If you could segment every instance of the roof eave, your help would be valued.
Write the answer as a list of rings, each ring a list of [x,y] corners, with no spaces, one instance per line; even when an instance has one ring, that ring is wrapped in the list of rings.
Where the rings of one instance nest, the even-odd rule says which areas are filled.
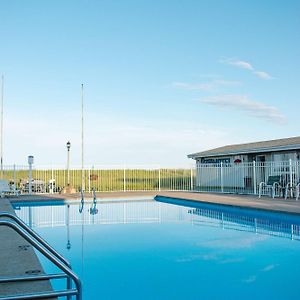
[[[239,151],[216,152],[214,153],[206,154],[203,152],[191,154],[187,155],[188,158],[197,159],[197,158],[210,157],[220,156],[233,155],[246,154],[259,153],[272,152],[279,151],[298,150],[300,149],[300,144],[296,144],[296,145],[285,146],[267,147],[258,148],[241,150]]]

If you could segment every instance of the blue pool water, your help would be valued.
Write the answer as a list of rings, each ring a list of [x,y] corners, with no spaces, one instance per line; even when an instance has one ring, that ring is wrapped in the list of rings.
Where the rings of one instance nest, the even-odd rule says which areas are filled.
[[[172,199],[157,199],[161,201],[152,200],[122,201],[98,201],[96,209],[91,211],[92,203],[85,203],[81,214],[79,204],[67,203],[59,205],[51,203],[35,206],[20,203],[15,205],[17,214],[61,253],[71,261],[73,268],[83,281],[83,299],[227,299],[299,299],[300,261],[300,216],[288,215],[214,205],[202,204]],[[41,257],[44,268],[49,272],[55,271],[54,267]],[[60,287],[58,282],[55,287]]]

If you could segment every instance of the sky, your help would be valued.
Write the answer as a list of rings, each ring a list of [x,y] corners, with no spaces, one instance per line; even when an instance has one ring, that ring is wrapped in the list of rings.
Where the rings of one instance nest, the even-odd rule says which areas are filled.
[[[186,158],[188,154],[230,144],[299,136],[300,80],[300,1],[191,0],[111,1],[32,1],[0,0],[0,74],[4,76],[3,164],[27,164],[27,155],[34,155],[36,165],[65,165],[67,156],[66,141],[71,141],[71,165],[81,165],[81,84],[84,84],[84,159],[86,165],[112,166],[116,165],[139,166],[186,167],[194,162]]]

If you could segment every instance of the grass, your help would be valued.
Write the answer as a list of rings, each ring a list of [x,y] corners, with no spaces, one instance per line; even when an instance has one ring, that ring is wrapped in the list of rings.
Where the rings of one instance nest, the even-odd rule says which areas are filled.
[[[112,169],[110,170],[96,169],[94,170],[84,170],[84,176],[85,190],[88,191],[93,188],[97,191],[125,191],[170,190],[190,190],[191,184],[191,169],[153,169],[149,170],[143,169],[128,169],[124,171],[123,169]],[[32,175],[34,179],[43,181],[46,186],[46,190],[49,190],[48,184],[51,179],[55,179],[56,188],[61,189],[67,185],[67,170],[60,170],[45,169],[43,170],[33,170]],[[14,170],[5,170],[3,178],[12,182],[16,181],[17,188],[22,188],[23,184],[28,181],[28,170],[17,170],[14,174]],[[70,170],[70,184],[78,190],[80,189],[82,180],[82,170]]]

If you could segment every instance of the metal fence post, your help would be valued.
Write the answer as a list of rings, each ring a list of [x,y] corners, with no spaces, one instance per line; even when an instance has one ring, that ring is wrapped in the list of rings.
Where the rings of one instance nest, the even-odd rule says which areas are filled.
[[[66,186],[66,182],[65,177],[66,177],[65,174],[65,170],[62,170],[63,174],[63,186],[65,187]]]
[[[292,163],[292,159],[289,159],[289,171],[290,181],[289,179],[290,183],[290,196],[292,199],[293,195],[293,179],[292,174],[293,176]]]
[[[161,170],[159,167],[158,174],[158,190],[161,191]]]
[[[15,163],[13,167],[13,171],[14,185],[14,192],[16,192],[16,187],[17,189],[16,184],[16,167]]]
[[[91,171],[89,167],[88,172],[88,190],[90,194],[91,188]]]
[[[123,191],[126,192],[126,169],[124,165],[123,174]]]
[[[220,163],[220,168],[221,182],[221,192],[223,193],[224,192],[224,188],[223,175],[223,162]]]
[[[198,161],[196,161],[195,170],[195,190],[197,190],[197,187],[200,188],[199,185],[200,179],[199,172],[198,168],[199,170],[199,166]]]
[[[29,172],[29,178],[28,187],[28,191],[31,196],[32,192],[32,166],[34,161],[34,157],[30,155],[31,156],[28,156]]]
[[[54,173],[53,166],[51,166],[51,194],[55,193],[54,192]]]
[[[253,181],[254,193],[256,196],[257,192],[257,186],[256,171],[256,163],[257,162],[253,161]]]
[[[193,167],[191,167],[190,174],[190,190],[193,190]]]

